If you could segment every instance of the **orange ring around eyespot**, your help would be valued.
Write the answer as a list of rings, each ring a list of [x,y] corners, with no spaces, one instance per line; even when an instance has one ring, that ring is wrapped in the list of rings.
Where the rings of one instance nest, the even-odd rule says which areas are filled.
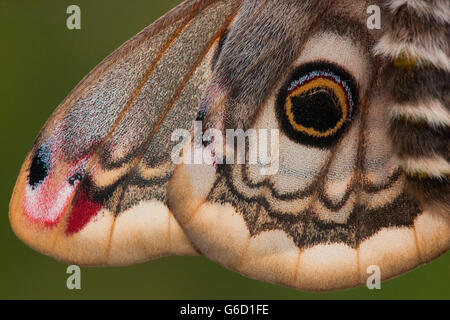
[[[311,81],[304,85],[296,89],[287,97],[285,107],[286,115],[291,125],[295,130],[306,134],[315,137],[324,138],[334,134],[341,128],[348,116],[348,108],[347,99],[344,90],[340,85],[333,81],[325,78],[320,78]],[[320,87],[324,87],[331,88],[340,102],[341,110],[343,115],[340,121],[337,123],[335,127],[330,129],[325,132],[321,132],[312,128],[306,127],[295,122],[294,115],[292,111],[292,103],[290,98],[294,96],[299,96],[308,91],[315,88],[319,88]]]

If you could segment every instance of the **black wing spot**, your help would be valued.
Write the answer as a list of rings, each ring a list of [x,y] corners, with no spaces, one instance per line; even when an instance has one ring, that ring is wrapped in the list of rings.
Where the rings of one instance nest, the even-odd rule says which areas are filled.
[[[49,169],[50,151],[47,147],[41,147],[36,153],[32,161],[29,172],[28,178],[28,182],[30,186],[31,186],[33,190],[45,180],[49,173]]]

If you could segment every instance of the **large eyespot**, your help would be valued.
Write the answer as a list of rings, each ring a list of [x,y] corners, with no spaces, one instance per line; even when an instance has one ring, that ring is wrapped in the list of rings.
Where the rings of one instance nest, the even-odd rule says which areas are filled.
[[[45,180],[48,175],[49,171],[50,159],[50,148],[46,147],[47,146],[42,146],[36,153],[33,158],[30,168],[28,178],[28,182],[30,186],[34,189]]]
[[[290,138],[300,143],[317,147],[328,147],[334,144],[342,134],[353,117],[357,109],[358,97],[356,82],[350,74],[338,66],[323,62],[305,64],[296,69],[279,92],[276,105],[279,122],[284,133]]]

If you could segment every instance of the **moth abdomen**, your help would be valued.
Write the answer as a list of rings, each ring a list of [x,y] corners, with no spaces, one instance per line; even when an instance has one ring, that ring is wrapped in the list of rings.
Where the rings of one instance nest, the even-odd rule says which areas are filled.
[[[450,12],[448,1],[390,1],[392,20],[390,27],[375,48],[375,52],[383,54],[390,62],[384,73],[384,79],[390,99],[390,130],[394,150],[406,174],[410,192],[425,205],[437,206],[439,212],[450,213],[450,207],[450,97],[449,93],[450,67],[448,34],[450,19],[443,12]]]

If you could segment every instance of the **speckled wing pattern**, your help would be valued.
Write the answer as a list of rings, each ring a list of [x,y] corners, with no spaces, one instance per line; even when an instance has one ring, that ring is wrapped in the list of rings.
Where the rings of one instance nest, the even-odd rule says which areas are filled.
[[[406,187],[406,173],[397,153],[401,146],[393,144],[391,122],[391,87],[386,88],[383,80],[390,59],[374,55],[373,48],[383,34],[383,30],[366,28],[367,6],[377,3],[382,9],[385,2],[361,1],[286,1],[269,1],[246,1],[224,40],[213,76],[213,82],[223,84],[222,94],[201,111],[200,117],[205,128],[232,129],[279,129],[279,170],[273,175],[261,175],[262,164],[249,164],[247,155],[246,164],[179,165],[169,183],[169,205],[188,237],[204,255],[231,269],[253,278],[306,290],[337,290],[365,284],[368,277],[368,266],[380,267],[382,279],[388,279],[433,259],[446,252],[450,245],[450,223],[447,212],[440,211],[415,197]],[[383,12],[382,25],[403,23],[395,10]],[[442,201],[448,196],[445,191],[434,195]],[[448,180],[444,181],[444,190],[448,190]],[[236,147],[225,144],[225,150]]]
[[[175,167],[170,158],[170,152],[175,142],[171,142],[170,135],[175,128],[190,128],[211,73],[211,64],[215,48],[221,35],[225,32],[237,12],[239,1],[214,1],[192,0],[183,3],[134,37],[108,57],[87,76],[60,105],[41,131],[21,170],[10,205],[10,220],[14,231],[23,241],[35,249],[60,260],[81,265],[127,265],[171,254],[197,254],[166,206],[166,185]]]

